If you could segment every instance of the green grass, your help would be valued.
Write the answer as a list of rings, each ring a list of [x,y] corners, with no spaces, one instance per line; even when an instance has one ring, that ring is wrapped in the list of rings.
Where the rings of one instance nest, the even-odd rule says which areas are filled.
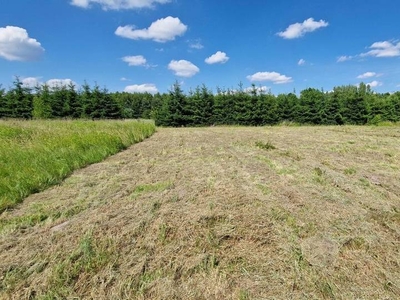
[[[127,121],[66,121],[52,120],[50,121],[0,121],[0,212],[13,207],[30,194],[41,191],[50,186],[58,183],[66,177],[74,170],[99,161],[126,148],[131,145],[148,137],[156,131],[153,122]]]

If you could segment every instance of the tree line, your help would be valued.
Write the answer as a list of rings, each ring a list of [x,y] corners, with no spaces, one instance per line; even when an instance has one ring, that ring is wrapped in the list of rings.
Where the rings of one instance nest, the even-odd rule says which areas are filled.
[[[252,126],[273,125],[285,122],[292,122],[300,124],[325,125],[333,125],[352,124],[356,125],[375,124],[386,121],[393,122],[400,122],[400,92],[382,94],[373,92],[368,85],[362,83],[358,86],[339,86],[328,92],[321,90],[310,88],[301,91],[299,96],[293,93],[275,95],[264,91],[254,85],[249,89],[243,89],[241,84],[237,90],[217,88],[216,94],[204,85],[196,88],[185,95],[178,81],[174,84],[169,92],[161,94],[115,92],[111,93],[105,88],[101,88],[96,84],[92,87],[85,82],[78,90],[74,84],[55,86],[51,87],[45,84],[32,88],[25,87],[17,77],[12,87],[7,90],[0,88],[0,118],[23,118],[27,119],[72,118],[108,119],[137,118],[154,119],[157,126],[171,126],[175,127],[190,126],[231,125],[245,125]]]

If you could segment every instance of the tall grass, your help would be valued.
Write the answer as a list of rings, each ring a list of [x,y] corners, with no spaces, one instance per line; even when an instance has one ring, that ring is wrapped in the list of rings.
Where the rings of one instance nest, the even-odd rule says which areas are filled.
[[[74,170],[99,161],[126,148],[131,145],[148,137],[156,131],[153,122],[135,121],[53,121],[0,121],[0,212],[12,207],[23,200],[27,196],[58,183]]]

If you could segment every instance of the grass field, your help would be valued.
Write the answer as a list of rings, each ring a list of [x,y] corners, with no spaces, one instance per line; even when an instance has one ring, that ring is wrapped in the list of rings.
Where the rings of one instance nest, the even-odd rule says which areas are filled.
[[[138,142],[151,135],[155,130],[154,124],[150,123],[130,121],[5,121],[0,121],[0,212],[15,205],[28,195],[45,189],[50,186],[58,183],[74,170],[102,160],[108,156],[125,149],[133,143]]]
[[[400,127],[342,127],[284,127],[242,128],[228,127],[160,129],[151,137],[101,162],[76,171],[61,184],[29,197],[15,209],[3,212],[0,217],[0,299],[332,299],[400,299]]]

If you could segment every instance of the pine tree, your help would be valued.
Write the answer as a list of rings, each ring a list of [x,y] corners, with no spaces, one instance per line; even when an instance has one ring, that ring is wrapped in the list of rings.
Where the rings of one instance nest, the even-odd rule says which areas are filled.
[[[72,118],[78,118],[82,117],[83,112],[83,108],[82,104],[80,100],[81,99],[79,95],[75,89],[75,86],[71,81],[68,86],[67,93],[67,102],[69,107],[69,111],[68,116]]]
[[[23,84],[17,76],[13,84],[13,88],[8,91],[6,99],[6,105],[7,117],[28,119],[32,118],[33,101],[33,97],[29,88],[23,86]]]
[[[42,85],[44,86],[40,86],[36,87],[36,93],[33,100],[33,110],[32,114],[35,119],[46,119],[51,118],[53,117],[52,102],[52,96],[50,92],[49,86],[46,84]]]
[[[0,85],[0,119],[6,116],[6,102],[5,91],[2,87],[2,85]]]

